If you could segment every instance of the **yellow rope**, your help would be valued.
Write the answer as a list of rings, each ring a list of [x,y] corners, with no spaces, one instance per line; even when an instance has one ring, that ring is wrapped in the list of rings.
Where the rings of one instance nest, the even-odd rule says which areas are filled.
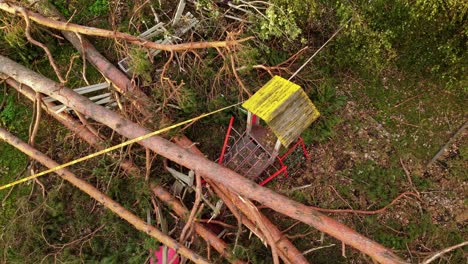
[[[70,166],[89,159],[99,156],[120,148],[140,141],[162,133],[166,132],[175,128],[198,120],[214,114],[236,106],[243,104],[241,103],[234,104],[211,112],[207,113],[201,115],[164,128],[130,140],[126,141],[122,143],[105,149],[77,159],[61,165],[55,167],[41,172],[4,185],[0,187],[0,190],[6,189],[27,181],[34,179],[47,174]]]

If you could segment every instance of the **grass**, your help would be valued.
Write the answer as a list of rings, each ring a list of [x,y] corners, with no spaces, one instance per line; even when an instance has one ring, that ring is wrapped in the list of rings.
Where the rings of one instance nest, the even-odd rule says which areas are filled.
[[[375,119],[383,125],[393,136],[392,142],[399,156],[411,156],[422,162],[427,162],[450,137],[453,132],[463,123],[466,112],[464,105],[468,95],[462,91],[447,91],[433,83],[403,76],[392,76],[382,80],[376,79],[371,83],[361,86],[355,85],[352,91],[353,97],[362,105],[368,105],[373,108]]]
[[[404,177],[404,173],[401,168],[394,166],[387,168],[382,167],[373,161],[366,161],[360,164],[357,164],[351,169],[342,172],[342,176],[351,179],[350,184],[338,187],[339,192],[344,196],[345,200],[351,201],[357,197],[364,196],[372,207],[377,209],[386,205],[389,203],[399,194]]]
[[[29,125],[31,113],[28,106],[23,105],[17,98],[15,93],[11,92],[7,94],[0,93],[0,102],[6,96],[6,106],[0,113],[0,122],[2,127],[24,140],[27,139]],[[22,177],[28,163],[28,157],[15,148],[4,141],[0,141],[0,185],[6,184],[11,182],[18,178]],[[24,197],[27,197],[30,191],[30,185],[23,184],[15,187],[9,195],[9,190],[2,190],[0,193],[1,208],[0,212],[0,233],[5,234],[5,229],[17,213],[21,206],[21,201],[24,201]],[[0,253],[4,253],[4,248],[0,246]],[[3,236],[0,241],[5,242]]]
[[[0,94],[0,102],[6,96],[6,104],[4,108],[0,113],[0,122],[1,126],[22,139],[27,140],[29,121],[30,123],[31,112],[28,106],[23,105],[17,100],[16,93],[11,93],[8,95],[4,94]],[[20,172],[24,169],[27,163],[27,156],[22,153],[12,146],[2,141],[0,144],[0,182],[3,183],[10,181]],[[0,195],[1,199],[3,191]]]
[[[411,163],[409,168],[415,187],[420,191],[442,190],[450,185],[441,185],[437,176],[424,173],[424,166],[459,127],[464,122],[466,95],[462,90],[458,92],[445,90],[433,82],[412,77],[400,75],[379,79],[368,78],[366,82],[359,85],[353,85],[351,91],[352,99],[357,102],[360,108],[370,110],[372,116],[391,136],[391,149],[390,160],[388,164],[380,164],[370,161],[358,164],[352,169],[345,171],[344,175],[352,180],[349,185],[340,186],[339,191],[348,201],[352,201],[358,191],[358,196],[364,195],[367,201],[375,206],[382,206],[386,204],[400,192],[407,190],[406,178],[399,162],[400,158]],[[361,230],[386,246],[396,249],[407,250],[408,244],[411,249],[420,243],[438,248],[443,248],[461,242],[462,234],[467,231],[460,228],[449,219],[446,226],[440,226],[433,218],[438,210],[422,208],[422,212],[414,208],[397,211],[407,216],[407,224],[392,218],[374,216],[366,217]],[[449,181],[466,181],[466,156],[464,147],[460,146],[459,154],[447,161],[447,177],[454,177]],[[463,261],[463,255],[458,252],[452,256],[451,262]],[[452,199],[456,199],[461,194],[452,192]]]

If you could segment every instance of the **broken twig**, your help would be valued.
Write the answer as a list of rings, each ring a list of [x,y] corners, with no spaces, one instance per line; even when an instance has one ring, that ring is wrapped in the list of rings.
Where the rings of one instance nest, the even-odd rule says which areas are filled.
[[[430,263],[436,259],[440,257],[444,254],[461,247],[468,245],[468,241],[466,241],[461,243],[447,248],[437,252],[428,258],[423,261],[422,264],[426,264]]]
[[[458,136],[462,134],[465,129],[466,129],[468,125],[468,121],[466,121],[457,131],[447,142],[436,154],[426,166],[428,168],[436,161],[440,158],[441,155],[445,153],[446,150],[449,146]]]

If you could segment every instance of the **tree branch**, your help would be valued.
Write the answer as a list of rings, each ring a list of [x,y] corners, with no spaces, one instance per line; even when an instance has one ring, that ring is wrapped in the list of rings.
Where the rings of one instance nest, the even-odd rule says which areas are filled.
[[[468,241],[466,241],[461,243],[447,248],[437,252],[422,262],[422,264],[426,264],[430,263],[444,254],[461,247],[468,245]]]
[[[66,169],[62,169],[55,172],[60,176],[82,191],[86,193],[107,208],[125,220],[139,230],[158,240],[160,242],[176,250],[180,254],[186,257],[196,263],[210,263],[203,258],[154,227],[148,224],[144,221],[100,191],[90,184],[74,175],[72,172]],[[13,146],[22,152],[50,168],[58,166],[60,165],[45,155],[14,136],[4,129],[0,127],[0,138]]]
[[[131,43],[140,46],[152,49],[167,51],[182,51],[194,49],[201,49],[221,47],[228,47],[237,45],[253,38],[254,37],[249,37],[238,40],[204,42],[194,42],[179,44],[162,44],[146,40],[129,34],[116,31],[112,31],[98,28],[79,25],[77,24],[59,21],[48,18],[19,6],[14,5],[10,3],[5,3],[4,1],[0,1],[0,10],[2,10],[12,14],[20,13],[24,13],[28,15],[29,19],[41,25],[55,29],[68,31],[88,35],[116,39],[120,39]]]

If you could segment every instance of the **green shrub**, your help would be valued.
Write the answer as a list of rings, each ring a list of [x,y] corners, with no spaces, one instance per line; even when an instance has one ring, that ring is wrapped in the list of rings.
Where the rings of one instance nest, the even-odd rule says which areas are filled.
[[[227,125],[228,124],[230,119],[233,115],[232,111],[223,111],[209,117],[207,122],[223,125]],[[219,96],[209,101],[208,106],[208,111],[214,111],[230,105],[230,104],[227,99],[223,96]]]
[[[353,18],[346,30],[342,31],[333,45],[333,60],[343,68],[351,68],[356,71],[379,75],[383,69],[395,65],[402,70],[426,76],[441,81],[449,87],[460,87],[460,84],[466,83],[465,76],[467,56],[466,47],[468,32],[464,19],[468,6],[464,1],[437,2],[420,0],[411,5],[404,1],[389,1],[379,0],[370,4],[366,1],[358,1],[352,5],[347,2],[338,2],[335,7],[338,21],[345,21],[349,18]]]
[[[313,123],[310,128],[306,129],[302,134],[302,137],[307,144],[314,142],[320,142],[332,138],[335,134],[334,130],[336,125],[338,125],[342,120],[338,114],[337,116],[337,111],[345,105],[347,98],[346,96],[337,95],[335,87],[331,84],[323,84],[310,94],[311,99],[316,106],[321,115],[318,120]]]
[[[261,16],[259,19],[257,31],[260,39],[265,40],[271,39],[273,37],[279,37],[284,36],[290,40],[294,40],[298,37],[301,32],[301,30],[296,23],[296,19],[293,10],[289,7],[285,7],[284,9],[273,6],[268,7],[265,13],[265,16]]]
[[[70,12],[68,8],[68,2],[70,1],[64,0],[49,0],[49,2],[55,6],[59,11],[60,13],[66,17],[68,17],[70,16]]]
[[[353,169],[350,169],[343,172],[343,175],[348,177],[354,180],[348,185],[340,186],[340,193],[344,193],[344,196],[348,196],[348,199],[352,199],[356,193],[365,197],[370,204],[373,204],[373,207],[378,208],[386,205],[394,199],[399,194],[400,184],[403,180],[404,172],[399,168],[393,167],[385,168],[380,166],[373,161],[369,160],[355,165]]]
[[[152,68],[153,66],[148,58],[148,55],[146,50],[140,47],[135,47],[130,49],[129,54],[129,66],[131,69],[133,74],[134,74],[141,77],[142,78],[144,82],[151,82],[152,78],[151,76]]]
[[[199,107],[199,102],[198,102],[196,93],[190,88],[189,88],[185,86],[183,87],[182,87],[180,95],[179,94],[178,104],[184,113],[191,113],[196,112],[196,111]]]
[[[108,0],[97,0],[87,9],[95,16],[99,16],[107,14],[109,11],[109,5]]]

